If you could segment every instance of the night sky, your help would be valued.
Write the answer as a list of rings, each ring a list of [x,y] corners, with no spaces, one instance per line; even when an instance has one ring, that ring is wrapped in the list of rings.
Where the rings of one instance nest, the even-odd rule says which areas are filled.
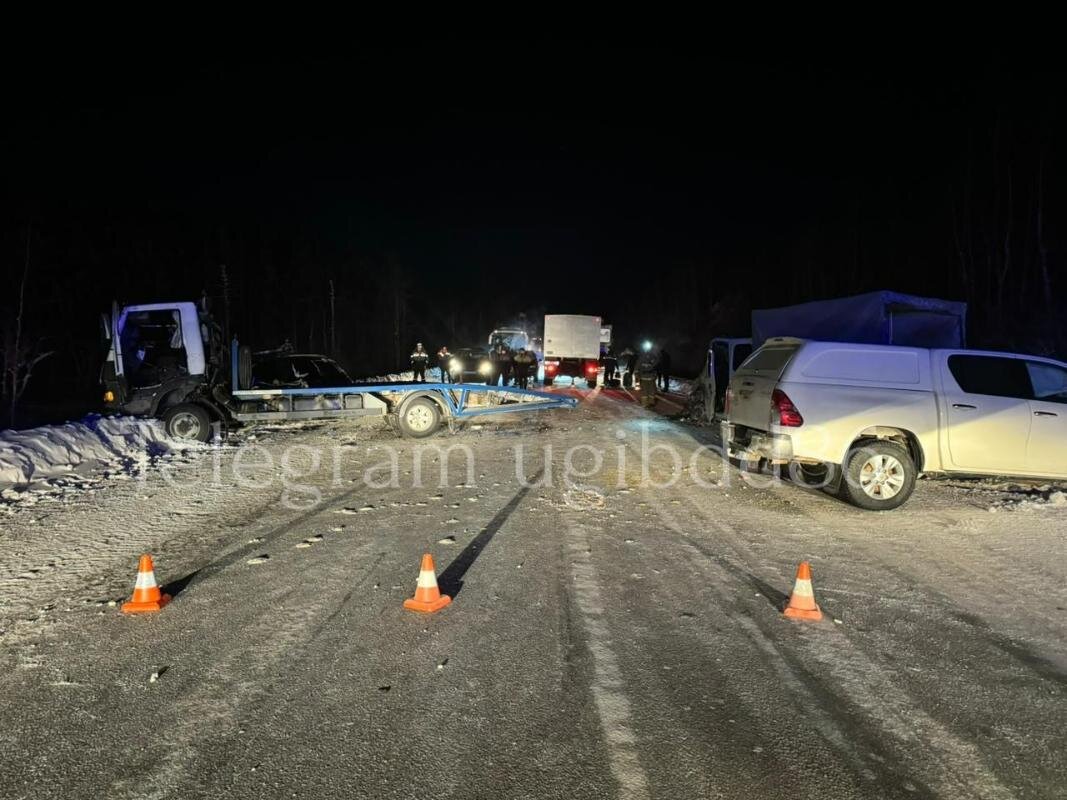
[[[70,337],[95,336],[94,318],[114,296],[131,302],[217,295],[218,264],[227,263],[244,291],[242,328],[262,337],[256,298],[256,276],[303,276],[316,287],[289,316],[313,314],[323,281],[335,277],[354,310],[386,263],[402,265],[410,310],[403,323],[406,338],[473,339],[522,311],[601,314],[628,338],[654,336],[695,362],[706,336],[744,332],[748,309],[883,288],[969,300],[974,324],[994,327],[1005,282],[988,256],[1007,259],[1008,285],[1036,298],[1040,259],[1058,275],[1064,248],[1063,74],[1045,65],[970,61],[867,65],[848,59],[721,60],[692,47],[456,44],[368,51],[314,59],[108,53],[39,61],[12,90],[2,146],[4,296],[0,304],[8,313],[30,229],[36,335],[55,335],[42,321],[61,312]],[[356,345],[356,329],[340,358],[384,367],[391,354]],[[1040,338],[1045,349],[1062,345],[1062,331],[1045,327],[1013,331],[1013,342]],[[57,299],[51,286],[66,275],[80,301]],[[969,281],[961,274],[960,233],[971,243]],[[1039,177],[1042,189],[1043,243],[1035,238]],[[303,289],[286,282],[287,297]]]

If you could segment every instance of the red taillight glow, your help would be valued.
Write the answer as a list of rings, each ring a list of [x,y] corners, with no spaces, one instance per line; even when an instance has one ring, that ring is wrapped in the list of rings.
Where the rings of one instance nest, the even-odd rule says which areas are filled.
[[[557,363],[547,363],[543,366],[546,373],[553,373],[557,371],[558,367]]]
[[[771,395],[772,409],[778,414],[778,425],[785,427],[799,427],[803,425],[803,418],[799,411],[787,395],[779,389],[775,389]]]
[[[594,363],[590,363],[586,365],[586,372],[589,374],[596,374],[599,370],[598,365]]]

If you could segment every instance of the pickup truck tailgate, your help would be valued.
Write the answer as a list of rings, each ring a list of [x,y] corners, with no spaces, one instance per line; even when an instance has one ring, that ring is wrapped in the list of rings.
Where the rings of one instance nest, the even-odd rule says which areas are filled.
[[[731,400],[728,416],[730,423],[763,431],[769,431],[771,419],[771,400],[772,394],[785,368],[799,347],[798,343],[764,346],[757,351],[739,368],[730,381]]]

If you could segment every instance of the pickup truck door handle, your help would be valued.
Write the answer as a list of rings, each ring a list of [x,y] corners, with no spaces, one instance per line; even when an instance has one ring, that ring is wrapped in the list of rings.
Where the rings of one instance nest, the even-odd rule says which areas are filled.
[[[953,408],[962,409],[974,410],[978,407],[970,404],[954,403],[952,405]]]
[[[1054,412],[1044,411],[1034,411],[1034,416],[1051,417],[1056,417],[1059,415]]]

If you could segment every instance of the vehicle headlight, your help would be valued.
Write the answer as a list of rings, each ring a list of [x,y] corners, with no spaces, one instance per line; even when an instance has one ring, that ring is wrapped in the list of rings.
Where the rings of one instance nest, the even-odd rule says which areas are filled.
[[[449,363],[449,371],[460,371],[462,366],[459,360],[452,358]]]
[[[491,362],[487,361],[482,361],[479,366],[478,372],[483,375],[489,375],[492,371],[492,367]]]

